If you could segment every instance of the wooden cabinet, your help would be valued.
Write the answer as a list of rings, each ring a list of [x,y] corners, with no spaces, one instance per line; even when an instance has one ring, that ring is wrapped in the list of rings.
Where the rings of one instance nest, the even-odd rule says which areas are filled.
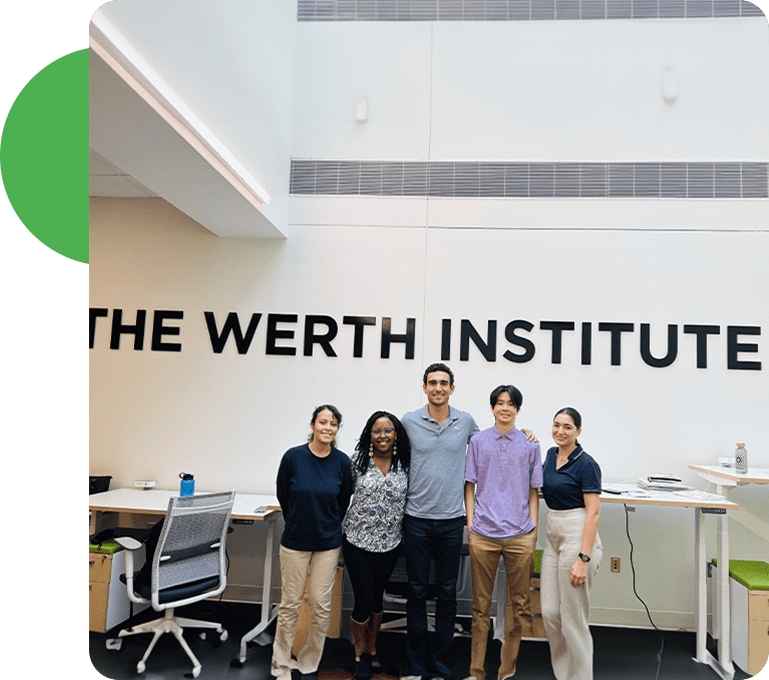
[[[769,590],[750,590],[733,579],[730,579],[730,594],[732,599],[731,616],[732,642],[732,654],[734,663],[751,675],[755,675],[764,668],[769,657]]]
[[[120,580],[120,575],[125,572],[125,550],[119,550],[113,554],[89,553],[89,630],[95,632],[106,632],[129,618],[131,614],[131,604],[128,598],[126,585]],[[143,609],[148,605],[134,605],[134,614]],[[141,567],[142,559],[138,563]]]

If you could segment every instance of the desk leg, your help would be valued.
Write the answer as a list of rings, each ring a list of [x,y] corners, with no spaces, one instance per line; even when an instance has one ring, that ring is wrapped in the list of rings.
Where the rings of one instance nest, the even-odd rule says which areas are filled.
[[[719,613],[719,621],[716,627],[720,629],[718,645],[719,659],[715,658],[707,649],[707,566],[704,519],[701,508],[695,508],[695,568],[696,578],[695,619],[697,630],[696,655],[695,660],[708,665],[724,680],[731,680],[734,676],[734,668],[731,661],[730,646],[730,614],[728,560],[728,525],[726,515],[718,515],[718,552],[719,566],[727,565],[725,569],[719,567],[717,592]]]
[[[261,615],[259,624],[241,638],[239,658],[235,661],[242,665],[246,659],[246,653],[247,643],[263,633],[278,614],[278,606],[272,607],[271,597],[272,593],[272,570],[275,527],[275,520],[269,520],[265,553]],[[263,645],[269,644],[273,641],[264,635],[262,640],[256,641]]]
[[[695,519],[695,615],[696,637],[696,660],[702,663],[708,663],[708,654],[706,646],[707,638],[707,563],[705,537],[705,527],[704,518],[699,508],[694,507]]]
[[[719,562],[717,590],[718,596],[719,633],[718,650],[719,661],[723,670],[732,678],[734,674],[734,670],[731,659],[730,598],[729,551],[728,522],[728,514],[718,515],[717,549]],[[721,488],[717,486],[717,492],[720,496],[723,492]]]

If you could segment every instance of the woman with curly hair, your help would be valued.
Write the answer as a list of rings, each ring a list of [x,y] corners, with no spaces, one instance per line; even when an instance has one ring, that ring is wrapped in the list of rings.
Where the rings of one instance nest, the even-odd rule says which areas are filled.
[[[397,416],[385,411],[376,411],[368,420],[361,434],[352,459],[353,497],[343,524],[343,552],[354,595],[354,606],[350,621],[357,665],[355,676],[359,680],[371,677],[373,669],[379,666],[376,656],[376,640],[383,614],[383,593],[399,556],[402,526],[406,498],[411,451],[408,436]]]

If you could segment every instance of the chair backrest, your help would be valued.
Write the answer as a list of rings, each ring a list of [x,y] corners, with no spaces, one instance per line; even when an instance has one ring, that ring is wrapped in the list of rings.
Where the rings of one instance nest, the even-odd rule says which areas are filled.
[[[151,580],[151,593],[153,608],[158,610],[172,606],[177,606],[222,593],[226,585],[225,550],[228,527],[236,491],[229,491],[181,497],[175,497],[170,500],[168,510],[153,558]]]

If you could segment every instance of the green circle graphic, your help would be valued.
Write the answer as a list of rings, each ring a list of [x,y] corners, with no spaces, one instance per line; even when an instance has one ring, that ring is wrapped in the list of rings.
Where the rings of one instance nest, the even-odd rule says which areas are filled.
[[[7,195],[13,208],[21,221],[36,238],[56,252],[79,262],[88,263],[89,254],[88,231],[88,141],[89,49],[84,49],[65,56],[50,64],[33,77],[17,97],[7,117],[0,141],[0,170]]]

